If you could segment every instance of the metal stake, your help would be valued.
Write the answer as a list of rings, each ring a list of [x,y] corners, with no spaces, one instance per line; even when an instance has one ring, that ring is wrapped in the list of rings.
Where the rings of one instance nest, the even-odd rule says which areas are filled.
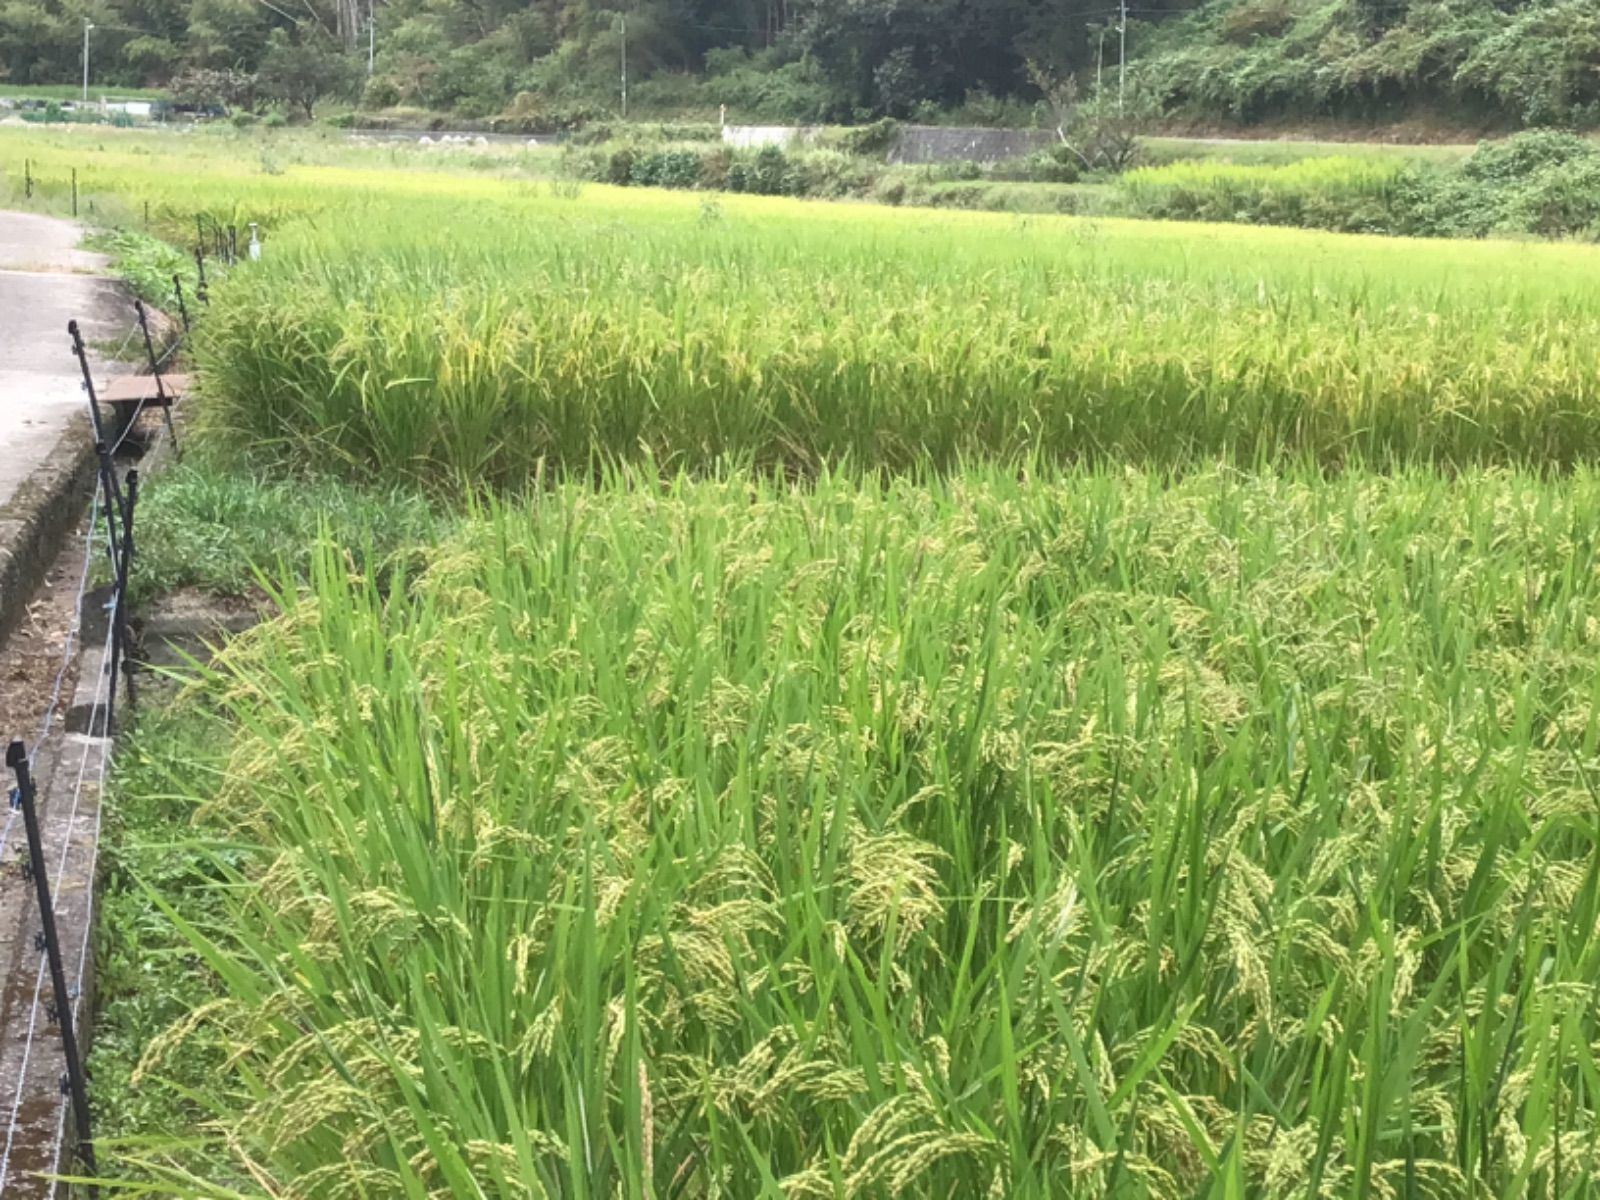
[[[130,710],[137,702],[127,623],[127,590],[132,558],[135,551],[133,528],[139,489],[139,472],[135,467],[129,470],[127,478],[127,502],[124,509],[123,534],[118,569],[113,617],[116,623],[105,733],[110,737],[113,732],[112,716],[114,709],[117,669],[120,664]]]
[[[99,465],[108,535],[108,556],[113,571],[117,570],[119,554],[118,524],[125,524],[124,499],[116,482],[113,462],[106,443],[103,423],[85,347],[77,321],[72,319],[67,326],[72,339],[74,352],[80,361],[85,389],[88,397],[91,421]]]
[[[189,315],[184,298],[180,274],[174,273],[172,277],[176,300],[185,332],[189,332],[191,327]]]
[[[152,374],[156,384],[158,402],[161,406],[165,425],[176,456],[178,453],[177,440],[171,412],[172,400],[165,390],[148,325],[147,310],[141,300],[136,300],[135,305]]]

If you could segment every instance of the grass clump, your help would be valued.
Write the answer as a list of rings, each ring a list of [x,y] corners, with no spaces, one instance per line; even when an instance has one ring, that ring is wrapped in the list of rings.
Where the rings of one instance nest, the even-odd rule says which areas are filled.
[[[261,571],[306,579],[319,533],[327,532],[368,556],[366,562],[373,570],[415,554],[441,536],[453,519],[412,491],[359,488],[330,477],[288,479],[240,470],[237,463],[202,453],[164,472],[143,495],[139,511],[141,533],[139,570],[132,575],[137,600],[190,586],[224,596],[244,596],[258,591]]]
[[[264,1191],[312,1195],[1227,1196],[1583,1194],[1595,1163],[1600,831],[1593,788],[1600,737],[1593,682],[1600,482],[1499,473],[1286,480],[1216,471],[1187,478],[1079,473],[1020,482],[996,473],[879,488],[828,476],[801,492],[759,477],[567,486],[469,524],[406,590],[349,570],[340,544],[319,551],[310,590],[228,653],[203,686],[241,731],[223,775],[192,797],[251,854],[222,873],[223,933],[189,929],[228,1000],[186,1027],[235,1047],[234,1070],[203,1088],[226,1146]],[[144,1066],[158,1077],[173,1037]]]

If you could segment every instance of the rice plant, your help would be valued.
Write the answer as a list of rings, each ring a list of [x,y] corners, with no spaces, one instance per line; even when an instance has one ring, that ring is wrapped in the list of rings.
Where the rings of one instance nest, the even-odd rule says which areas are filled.
[[[225,770],[175,772],[205,838],[224,841],[204,904],[154,881],[148,891],[204,965],[215,994],[145,1049],[138,1085],[172,1087],[210,1123],[124,1143],[117,1163],[155,1191],[194,1196],[397,1197],[1590,1197],[1600,1139],[1600,806],[1595,644],[1600,632],[1596,251],[1586,247],[1419,243],[1256,229],[903,212],[728,196],[708,221],[699,197],[588,187],[575,199],[502,175],[310,153],[263,173],[246,141],[231,150],[108,137],[80,181],[179,236],[195,212],[266,223],[268,254],[218,284],[199,338],[198,441],[250,463],[476,497],[443,545],[384,553],[330,524],[309,557],[285,545],[276,619],[231,647],[192,692],[233,734]],[[82,144],[0,138],[59,168]],[[233,511],[230,488],[174,500]]]
[[[284,593],[285,616],[235,646],[200,686],[241,731],[223,779],[194,798],[237,848],[222,871],[227,920],[188,932],[226,993],[148,1051],[147,1081],[177,1044],[211,1038],[219,1066],[203,1090],[247,1194],[313,1196],[1586,1197],[1597,1166],[1600,867],[1595,646],[1600,633],[1600,480],[1485,473],[1338,479],[1078,473],[1027,480],[980,471],[949,480],[868,485],[826,475],[804,490],[746,474],[699,482],[632,474],[490,511],[441,548],[411,586],[352,574],[340,544],[324,544],[309,593]],[[173,1191],[200,1193],[171,1158],[144,1146],[142,1164]]]
[[[181,235],[199,208],[225,223],[264,222],[267,259],[222,287],[199,348],[202,422],[218,444],[308,467],[451,488],[517,488],[555,464],[585,470],[628,459],[699,468],[730,460],[799,473],[837,462],[890,469],[978,460],[1320,462],[1572,465],[1600,452],[1600,302],[1595,299],[1596,248],[1340,237],[1286,230],[908,211],[727,196],[709,223],[696,196],[594,186],[572,201],[525,182],[445,169],[422,172],[375,166],[364,149],[345,167],[317,159],[269,176],[227,155],[209,157],[130,138],[90,156],[80,172],[86,193],[103,188]],[[1354,163],[1349,170],[1375,188],[1386,165]],[[1312,163],[1286,168],[1172,168],[1168,170],[1326,171]]]
[[[201,345],[208,425],[220,443],[274,448],[295,462],[457,485],[519,487],[552,463],[588,470],[622,458],[697,468],[728,460],[806,472],[833,461],[896,468],[1021,457],[1173,463],[1226,457],[1245,465],[1288,460],[1573,463],[1600,452],[1599,306],[1563,288],[1562,274],[1418,271],[1413,261],[1363,245],[1342,263],[1329,242],[1299,235],[1267,241],[1255,230],[1208,247],[1059,222],[1037,229],[949,226],[890,229],[878,220],[749,212],[711,226],[648,207],[549,216],[547,200],[526,215],[485,205],[469,238],[460,236],[442,205],[414,200],[372,209],[358,230],[325,228],[289,239],[269,264],[232,284]]]
[[[1137,214],[1183,220],[1222,220],[1248,219],[1271,224],[1327,225],[1331,220],[1359,220],[1365,203],[1377,217],[1407,168],[1405,160],[1334,155],[1278,164],[1237,164],[1208,161],[1186,161],[1131,170],[1117,179],[1117,191]],[[1326,214],[1327,220],[1311,220],[1318,213]]]

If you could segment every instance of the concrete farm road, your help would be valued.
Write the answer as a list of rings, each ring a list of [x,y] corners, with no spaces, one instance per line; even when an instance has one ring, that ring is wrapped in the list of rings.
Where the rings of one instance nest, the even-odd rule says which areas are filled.
[[[122,341],[132,325],[132,309],[115,282],[97,274],[105,266],[106,258],[76,248],[83,229],[70,221],[28,213],[0,212],[0,506],[5,505],[66,430],[81,421],[85,437],[89,436],[80,369],[66,332],[68,320],[77,319],[92,353],[97,342]],[[97,384],[109,377],[104,362],[95,367]]]

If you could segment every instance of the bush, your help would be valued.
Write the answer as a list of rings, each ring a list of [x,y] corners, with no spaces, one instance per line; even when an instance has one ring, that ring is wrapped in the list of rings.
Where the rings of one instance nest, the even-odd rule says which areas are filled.
[[[884,177],[877,180],[870,194],[872,199],[877,202],[893,206],[901,205],[907,197],[907,183],[900,177]]]
[[[783,194],[786,190],[789,161],[782,148],[773,145],[761,147],[755,154],[749,168],[747,190],[756,194],[771,195]]]
[[[884,118],[870,124],[846,130],[839,138],[839,148],[847,153],[862,156],[884,156],[895,147],[899,134],[899,123],[891,118]]]
[[[401,89],[396,80],[386,75],[373,75],[366,83],[362,91],[361,107],[368,110],[390,108],[399,104],[401,100]]]
[[[618,185],[824,198],[840,198],[870,194],[881,169],[867,161],[830,148],[787,152],[775,145],[755,150],[738,150],[719,144],[683,144],[652,147],[628,143],[607,149],[592,147],[568,147],[563,171],[570,177]]]
[[[281,109],[274,108],[267,113],[262,120],[262,127],[270,129],[279,129],[288,125],[288,118],[286,113]]]
[[[1038,151],[1021,160],[1021,178],[1031,182],[1054,183],[1075,183],[1083,176],[1080,163],[1065,147],[1058,147],[1048,150]]]
[[[1465,178],[1482,183],[1516,185],[1550,168],[1559,168],[1580,160],[1592,160],[1600,156],[1600,148],[1586,138],[1570,132],[1545,129],[1524,132],[1499,141],[1481,143],[1461,167],[1461,173]]]
[[[635,149],[624,145],[612,151],[606,161],[604,181],[621,186],[625,186],[635,181],[634,169],[636,157]]]
[[[700,171],[698,186],[704,190],[720,191],[728,189],[728,179],[733,157],[733,152],[729,148],[720,146],[702,153],[700,157]]]
[[[1561,168],[1541,172],[1525,187],[1513,193],[1506,204],[1504,224],[1516,229],[1548,237],[1588,236],[1592,241],[1600,231],[1600,155],[1591,154],[1580,161]]]
[[[637,186],[649,186],[680,189],[692,189],[699,185],[702,173],[700,155],[691,149],[664,149],[635,156],[628,181]]]

